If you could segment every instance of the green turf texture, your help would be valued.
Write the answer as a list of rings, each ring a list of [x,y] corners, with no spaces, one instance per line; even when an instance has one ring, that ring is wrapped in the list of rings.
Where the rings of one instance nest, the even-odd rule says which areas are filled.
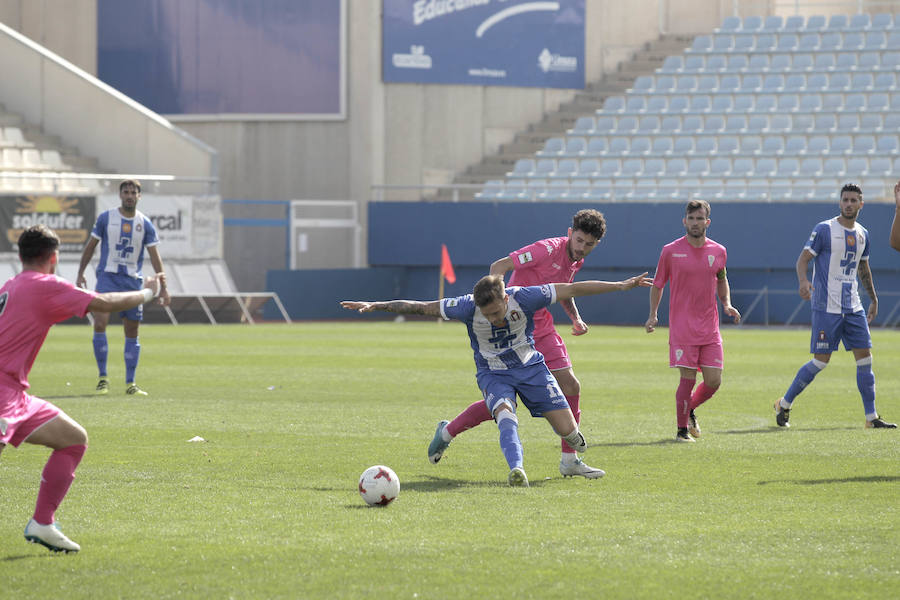
[[[7,447],[0,456],[0,590],[6,598],[803,598],[888,598],[900,591],[900,431],[866,430],[851,354],[841,351],[793,406],[790,431],[775,428],[772,406],[808,357],[808,329],[724,329],[726,361],[723,388],[697,412],[704,433],[697,444],[675,444],[674,392],[679,374],[667,367],[667,330],[597,327],[577,339],[561,326],[582,386],[582,428],[590,445],[584,460],[609,472],[601,480],[564,479],[558,474],[559,442],[544,420],[519,417],[530,489],[510,489],[493,422],[456,437],[438,466],[427,463],[426,449],[438,420],[451,418],[479,396],[465,327],[456,323],[345,322],[284,325],[144,326],[138,382],[151,396],[125,397],[121,329],[110,329],[110,395],[92,396],[96,381],[89,327],[63,326],[53,329],[31,375],[32,392],[59,405],[89,430],[90,446],[71,490],[57,514],[63,530],[84,548],[78,555],[54,555],[23,540],[22,531],[31,513],[47,449],[35,446]],[[900,331],[873,331],[879,410],[890,420],[900,420]],[[401,478],[401,496],[387,508],[365,506],[356,489],[359,473],[375,463],[391,466]]]

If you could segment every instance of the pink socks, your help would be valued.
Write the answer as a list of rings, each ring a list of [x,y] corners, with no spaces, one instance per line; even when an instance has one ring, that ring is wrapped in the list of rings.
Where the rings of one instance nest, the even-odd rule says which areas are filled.
[[[86,450],[87,445],[74,445],[62,449],[53,451],[50,456],[42,473],[40,486],[33,518],[39,524],[48,525],[53,523],[55,512],[62,501],[75,477],[74,473]]]

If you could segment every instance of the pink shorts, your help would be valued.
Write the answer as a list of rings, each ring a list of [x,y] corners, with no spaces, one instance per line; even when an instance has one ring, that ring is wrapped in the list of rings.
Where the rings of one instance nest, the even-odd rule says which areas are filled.
[[[22,442],[37,429],[59,415],[60,410],[52,404],[46,401],[28,394],[24,391],[0,388],[0,444],[10,444],[15,447],[19,447]]]
[[[696,369],[704,367],[711,367],[721,369],[724,367],[724,356],[722,342],[719,341],[711,344],[701,345],[680,345],[670,344],[670,367],[682,367]]]
[[[550,371],[560,370],[572,367],[572,365],[568,355],[566,346],[554,327],[551,326],[540,331],[534,330],[534,336],[535,348],[543,354],[547,366]]]

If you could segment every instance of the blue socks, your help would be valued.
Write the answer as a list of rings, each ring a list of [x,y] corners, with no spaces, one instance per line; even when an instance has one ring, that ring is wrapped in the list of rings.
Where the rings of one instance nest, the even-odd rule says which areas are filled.
[[[871,420],[876,418],[877,414],[875,407],[875,378],[872,369],[872,357],[868,356],[857,361],[857,385],[862,398],[864,408],[867,420]]]
[[[500,446],[506,460],[510,469],[523,466],[523,448],[518,433],[518,420],[515,414],[509,411],[501,411],[497,418],[497,423],[500,434]]]
[[[124,357],[126,368],[126,383],[131,383],[135,381],[135,374],[138,363],[141,347],[137,337],[133,338],[125,338],[124,353]]]
[[[788,408],[795,398],[798,395],[810,384],[819,372],[827,366],[827,363],[818,360],[814,358],[800,368],[784,396],[784,402],[788,404]]]
[[[93,346],[95,358],[97,364],[100,377],[107,377],[107,371],[108,345],[106,334],[104,333],[97,333],[95,332],[93,336]]]

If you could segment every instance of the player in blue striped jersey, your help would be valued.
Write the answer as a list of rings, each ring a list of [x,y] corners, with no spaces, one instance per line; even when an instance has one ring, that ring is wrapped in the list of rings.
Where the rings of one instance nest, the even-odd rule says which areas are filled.
[[[875,379],[872,369],[871,338],[869,326],[878,313],[878,301],[869,264],[870,241],[868,231],[856,220],[863,205],[862,190],[854,184],[846,184],[840,191],[840,215],[816,225],[796,264],[800,297],[811,301],[812,319],[811,351],[813,359],[801,367],[784,396],[775,403],[776,425],[789,428],[789,415],[793,401],[827,365],[832,354],[842,341],[846,350],[852,350],[857,366],[857,385],[863,401],[867,428],[896,428],[896,424],[886,422],[878,415],[875,405]],[[868,311],[864,311],[858,290],[860,282],[870,299]],[[808,278],[808,266],[811,261],[814,265],[812,283]]]
[[[137,209],[141,188],[140,181],[128,179],[119,184],[120,207],[108,210],[99,215],[81,257],[76,283],[81,288],[87,287],[84,273],[90,262],[97,245],[101,246],[100,257],[96,273],[97,277],[96,292],[110,292],[140,290],[143,285],[142,269],[145,248],[156,273],[164,273],[164,268],[158,249],[159,239],[152,221]],[[139,325],[143,317],[143,309],[139,307],[119,313],[122,318],[125,336],[124,357],[126,369],[126,395],[148,395],[134,383],[141,348],[138,338]],[[97,393],[106,394],[109,388],[107,369],[108,346],[106,332],[110,313],[93,313],[94,323],[93,347],[99,373]],[[169,302],[169,295],[163,283],[158,302],[165,307]]]
[[[537,286],[505,288],[501,275],[485,275],[475,286],[472,294],[428,302],[401,300],[380,302],[342,301],[343,308],[362,312],[381,311],[432,316],[461,321],[466,325],[476,365],[476,379],[487,406],[499,428],[501,449],[510,468],[508,483],[513,486],[528,486],[528,481],[523,466],[523,452],[518,433],[517,395],[534,417],[545,417],[557,433],[578,452],[586,450],[586,444],[566,399],[533,342],[534,313],[555,302],[576,297],[649,286],[653,282],[643,274],[618,282],[588,281],[564,284],[560,283]]]

